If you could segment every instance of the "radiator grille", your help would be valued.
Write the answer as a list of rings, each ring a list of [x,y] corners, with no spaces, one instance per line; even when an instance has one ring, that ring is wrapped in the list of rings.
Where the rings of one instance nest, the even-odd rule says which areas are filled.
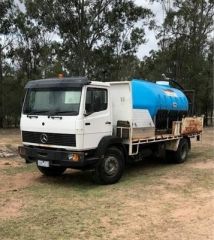
[[[22,131],[22,136],[23,142],[27,142],[43,144],[47,144],[67,146],[71,146],[75,147],[76,145],[76,138],[75,134],[66,134],[50,133],[36,132]]]

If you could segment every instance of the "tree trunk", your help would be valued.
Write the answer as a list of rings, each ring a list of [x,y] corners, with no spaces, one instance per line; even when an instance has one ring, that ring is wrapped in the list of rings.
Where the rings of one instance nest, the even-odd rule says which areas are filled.
[[[85,38],[85,32],[84,34],[85,28],[84,24],[85,22],[85,1],[83,0],[81,1],[80,2],[80,54],[79,52],[80,56],[80,63],[79,70],[80,76],[84,76],[85,74],[85,56],[86,58],[85,53],[85,45],[84,40],[85,42],[84,36]]]
[[[3,128],[4,112],[3,109],[3,74],[2,59],[2,47],[0,43],[0,128]]]

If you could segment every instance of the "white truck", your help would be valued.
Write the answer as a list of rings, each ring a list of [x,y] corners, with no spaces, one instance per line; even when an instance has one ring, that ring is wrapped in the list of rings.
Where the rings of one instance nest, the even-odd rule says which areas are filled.
[[[140,88],[133,85],[133,81],[113,82],[92,82],[83,77],[60,78],[29,81],[26,86],[26,93],[23,105],[20,124],[23,145],[18,148],[21,157],[25,158],[27,163],[36,162],[38,168],[44,175],[55,176],[62,174],[67,168],[71,168],[84,170],[89,169],[94,169],[94,176],[97,181],[102,184],[111,184],[117,182],[121,177],[124,171],[124,167],[127,162],[138,161],[151,154],[155,154],[158,156],[164,156],[177,163],[184,162],[191,145],[190,138],[195,138],[200,139],[202,133],[203,123],[203,117],[188,117],[186,110],[179,111],[178,92],[169,86],[159,86],[156,84],[151,85],[147,92],[156,88],[163,92],[157,95],[159,100],[153,102],[151,99],[146,104],[139,107],[133,106],[136,100],[133,96]],[[166,103],[167,98],[170,102],[168,108],[162,104],[162,107],[158,105],[161,101]],[[166,95],[165,100],[160,100],[161,94]],[[137,98],[147,99],[143,94]],[[143,81],[137,81],[141,84],[148,85]],[[148,98],[153,96],[149,92]],[[157,109],[153,111],[154,104]]]

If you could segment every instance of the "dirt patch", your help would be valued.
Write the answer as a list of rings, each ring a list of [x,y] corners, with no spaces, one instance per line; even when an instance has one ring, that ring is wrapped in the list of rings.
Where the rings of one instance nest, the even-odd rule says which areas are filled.
[[[5,199],[3,203],[1,204],[0,209],[0,218],[3,219],[8,219],[16,217],[19,217],[21,214],[21,209],[23,208],[23,204],[24,205],[22,200],[14,198],[10,199]]]
[[[152,187],[151,192],[152,194],[150,198],[145,198],[141,202],[140,198],[125,198],[123,208],[123,210],[118,212],[120,225],[115,228],[111,226],[111,218],[105,217],[102,222],[111,229],[110,239],[134,239],[138,240],[145,239],[156,239],[160,240],[165,239],[173,240],[188,239],[213,239],[214,232],[212,228],[214,221],[214,217],[212,209],[214,208],[214,200],[212,197],[212,192],[204,192],[204,189],[197,189],[199,194],[193,198],[191,197],[185,198],[177,192],[172,192],[168,189],[164,189],[159,193],[154,194]],[[176,181],[172,184],[179,184],[181,183]],[[186,189],[182,185],[181,188]]]
[[[27,187],[30,186],[35,183],[37,179],[41,176],[39,172],[28,172],[26,173],[19,173],[12,176],[9,176],[5,174],[0,175],[0,193],[12,191],[17,191]]]
[[[4,158],[0,159],[0,169],[4,169],[14,167],[12,168],[17,167],[24,166],[24,163],[19,160],[21,159],[7,158],[2,159]]]
[[[202,205],[199,203],[197,203],[191,202],[187,204],[183,204],[183,207],[172,211],[171,215],[176,221],[181,222],[189,222],[202,218],[206,217],[206,219],[212,222],[214,222],[214,216],[211,210],[214,206],[214,200],[210,195],[210,198],[206,199],[206,203]]]
[[[195,162],[190,165],[188,165],[192,168],[201,169],[214,169],[214,159],[208,159],[202,162]]]
[[[184,186],[190,182],[190,179],[184,177],[180,178],[172,177],[169,177],[165,178],[161,178],[161,180],[162,180],[166,183],[173,186]]]
[[[184,206],[183,208],[175,209],[177,210],[173,211],[172,216],[174,218],[178,221],[185,221],[183,220],[187,221],[191,220],[191,218],[195,217],[194,214],[195,216],[198,212],[199,208],[197,205],[197,208],[192,206]]]
[[[204,128],[204,130],[202,134],[202,138],[201,142],[197,142],[200,143],[197,145],[207,146],[205,147],[210,146],[214,146],[214,128],[210,127],[208,128]]]

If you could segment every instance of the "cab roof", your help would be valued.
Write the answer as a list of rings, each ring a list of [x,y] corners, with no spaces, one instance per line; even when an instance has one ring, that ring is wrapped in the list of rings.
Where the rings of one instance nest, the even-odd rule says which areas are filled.
[[[34,80],[30,81],[26,84],[25,89],[33,89],[50,88],[77,87],[81,87],[85,85],[109,87],[112,85],[123,84],[131,83],[127,81],[103,82],[97,81],[91,81],[86,77],[67,77],[65,78],[54,78],[44,79]]]
[[[87,85],[91,83],[86,77],[67,77],[65,78],[54,78],[44,79],[34,80],[30,81],[26,84],[25,89],[38,88],[54,88],[73,87],[81,87],[85,85]]]

